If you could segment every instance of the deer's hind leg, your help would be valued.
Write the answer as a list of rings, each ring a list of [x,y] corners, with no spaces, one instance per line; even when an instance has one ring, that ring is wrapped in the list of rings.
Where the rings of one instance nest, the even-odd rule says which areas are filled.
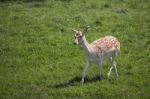
[[[107,75],[108,75],[108,80],[111,74],[112,69],[114,69],[115,73],[117,78],[119,78],[119,77],[116,65],[115,59],[115,55],[111,57],[110,56],[111,68],[110,67],[109,71]]]
[[[111,63],[111,66],[107,75],[108,79],[110,78],[111,72],[113,68],[114,68],[112,64],[113,64],[112,61],[112,57],[109,58],[109,59]]]
[[[116,65],[115,59],[113,59],[112,63],[113,67],[115,70],[116,77],[119,78],[119,77]]]

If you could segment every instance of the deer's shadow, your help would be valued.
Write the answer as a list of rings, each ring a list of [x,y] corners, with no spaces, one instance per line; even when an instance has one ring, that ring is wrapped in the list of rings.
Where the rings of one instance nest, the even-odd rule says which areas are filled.
[[[72,79],[65,83],[61,83],[53,86],[55,87],[53,88],[63,88],[71,86],[75,86],[79,84],[80,82],[81,84],[81,77],[77,76],[73,78]],[[85,80],[84,83],[85,85],[85,83],[89,83],[98,81],[102,81],[101,80],[99,76],[94,76],[96,77],[90,78],[87,77],[83,80]]]

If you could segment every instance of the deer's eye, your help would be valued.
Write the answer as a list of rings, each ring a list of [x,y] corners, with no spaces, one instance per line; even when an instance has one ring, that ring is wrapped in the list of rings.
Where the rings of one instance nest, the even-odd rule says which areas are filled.
[[[80,33],[77,33],[76,36],[80,36]]]

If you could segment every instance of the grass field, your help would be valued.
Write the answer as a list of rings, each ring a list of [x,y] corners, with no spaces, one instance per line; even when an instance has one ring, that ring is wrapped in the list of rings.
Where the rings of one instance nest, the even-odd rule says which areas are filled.
[[[114,99],[150,99],[150,0],[0,0],[0,99],[63,99],[67,98],[72,99]],[[77,46],[73,46],[74,34],[71,30],[72,28],[82,30],[84,25],[89,25],[90,29],[86,35],[88,41],[91,42],[105,35],[112,35],[118,38],[121,43],[121,51],[117,59],[117,65],[120,79],[116,80],[114,74],[112,74],[110,80],[106,79],[108,70],[110,66],[109,62],[106,60],[104,64],[103,73],[103,79],[98,81],[98,65],[92,64],[87,73],[86,82],[82,85],[80,82],[82,74],[82,70],[85,65],[85,53],[81,45]]]

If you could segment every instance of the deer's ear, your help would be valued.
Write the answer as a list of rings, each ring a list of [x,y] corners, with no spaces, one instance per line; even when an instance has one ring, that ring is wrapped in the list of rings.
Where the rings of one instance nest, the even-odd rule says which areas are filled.
[[[83,35],[85,35],[85,34],[88,30],[89,26],[85,26],[83,31]]]
[[[77,30],[73,29],[71,30],[76,33],[77,32],[79,32]]]

